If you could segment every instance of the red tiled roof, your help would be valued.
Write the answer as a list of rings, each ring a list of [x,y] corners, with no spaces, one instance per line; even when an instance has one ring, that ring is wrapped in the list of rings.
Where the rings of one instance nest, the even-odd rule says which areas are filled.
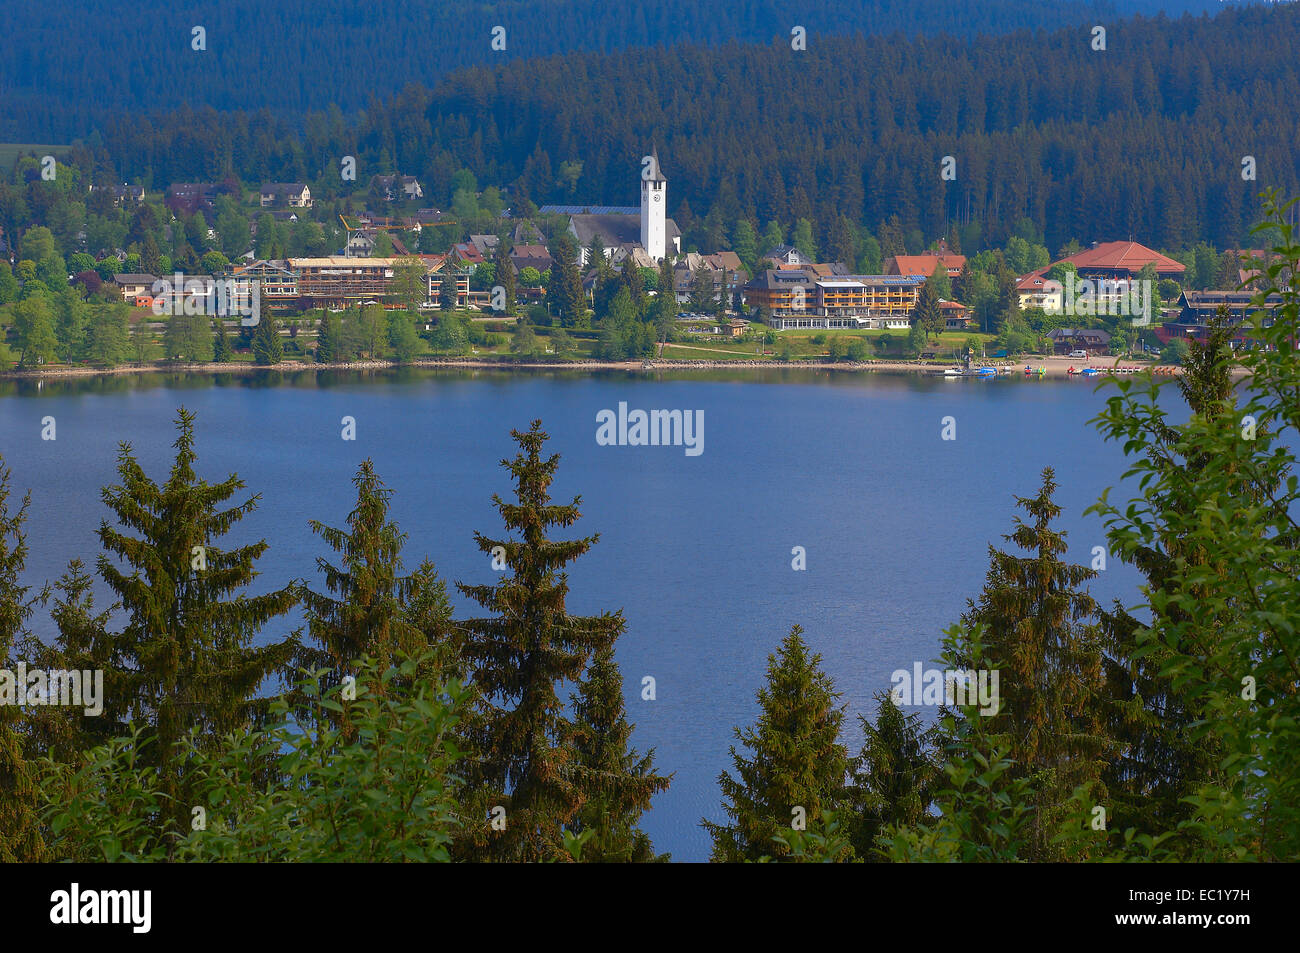
[[[965,256],[951,253],[943,254],[905,255],[894,256],[892,260],[897,274],[902,275],[923,275],[927,277],[931,275],[938,264],[942,264],[946,270],[960,270],[966,261]]]
[[[1125,270],[1134,275],[1149,263],[1154,263],[1158,273],[1183,274],[1187,268],[1182,264],[1132,240],[1102,243],[1064,259],[1074,264],[1079,269]]]

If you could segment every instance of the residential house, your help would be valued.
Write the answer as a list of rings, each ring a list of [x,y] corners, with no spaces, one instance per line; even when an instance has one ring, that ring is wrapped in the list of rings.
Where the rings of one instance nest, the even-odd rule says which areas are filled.
[[[286,259],[256,260],[244,265],[233,265],[225,276],[234,282],[234,291],[246,297],[250,294],[251,285],[256,281],[262,305],[270,310],[284,310],[294,306],[299,294],[298,274]]]
[[[1055,328],[1046,335],[1052,343],[1053,353],[1059,355],[1066,355],[1076,350],[1087,350],[1090,354],[1103,353],[1109,348],[1110,334],[1102,329],[1066,328]]]
[[[451,250],[451,258],[455,264],[467,266],[474,268],[486,262],[484,255],[473,243],[456,243]]]
[[[939,305],[940,312],[944,320],[945,330],[952,331],[967,330],[972,320],[968,307],[959,302],[940,299]]]
[[[810,260],[792,245],[781,245],[769,250],[760,256],[760,260],[768,260],[779,266],[791,266],[796,267],[811,264]]]
[[[966,262],[965,256],[947,251],[946,245],[941,244],[939,251],[915,255],[899,255],[890,257],[885,263],[885,274],[892,275],[917,276],[928,279],[938,267],[942,267],[950,279],[958,276]]]
[[[509,256],[517,274],[527,267],[535,268],[540,274],[549,270],[553,264],[553,260],[545,246],[540,244],[515,244],[512,249]]]
[[[211,183],[175,183],[169,186],[163,203],[175,213],[193,214],[202,211],[210,211],[213,207],[213,199],[219,187]]]
[[[278,205],[282,205],[294,208],[309,208],[313,205],[310,190],[304,183],[266,183],[261,186],[260,193],[260,205],[265,208]]]
[[[116,275],[113,280],[122,295],[124,301],[134,307],[151,307],[153,302],[153,287],[158,280],[154,275],[143,273],[125,273]]]
[[[494,257],[500,241],[499,236],[492,234],[470,234],[470,242],[480,253],[485,260],[489,260]]]
[[[387,202],[400,201],[413,201],[424,196],[423,189],[416,177],[407,175],[376,175],[371,182]]]
[[[1234,327],[1229,339],[1233,347],[1238,347],[1251,337],[1250,328],[1244,325],[1245,320],[1259,310],[1265,312],[1265,326],[1272,323],[1271,313],[1284,302],[1280,294],[1269,294],[1262,309],[1251,302],[1258,293],[1247,290],[1213,291],[1184,291],[1178,301],[1179,311],[1175,320],[1164,323],[1154,329],[1157,337],[1162,344],[1176,338],[1203,340],[1207,335],[1211,324],[1221,308],[1226,309],[1229,323]]]

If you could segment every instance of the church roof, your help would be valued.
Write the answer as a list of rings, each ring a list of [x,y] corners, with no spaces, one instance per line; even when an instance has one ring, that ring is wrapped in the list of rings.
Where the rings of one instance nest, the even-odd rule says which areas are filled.
[[[640,206],[604,206],[582,205],[544,205],[539,210],[539,214],[594,215],[640,215]]]
[[[570,227],[582,247],[588,246],[593,236],[599,235],[604,246],[608,248],[624,244],[635,244],[641,241],[640,209],[631,214],[573,214],[570,219]],[[665,219],[665,238],[670,245],[682,235],[674,219]]]

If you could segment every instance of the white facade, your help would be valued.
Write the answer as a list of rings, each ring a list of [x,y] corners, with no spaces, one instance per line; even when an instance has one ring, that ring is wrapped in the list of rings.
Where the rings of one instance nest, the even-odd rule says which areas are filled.
[[[660,170],[656,149],[650,157],[650,162],[642,167],[640,212],[641,224],[641,244],[651,258],[657,261],[664,260],[666,253],[666,182]]]

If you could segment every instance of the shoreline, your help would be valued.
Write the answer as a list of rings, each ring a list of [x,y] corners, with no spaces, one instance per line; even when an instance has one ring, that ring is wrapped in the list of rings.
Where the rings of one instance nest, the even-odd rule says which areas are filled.
[[[22,381],[106,377],[136,374],[214,374],[282,372],[414,369],[458,369],[597,371],[674,371],[743,369],[748,370],[813,370],[846,372],[907,374],[942,377],[944,369],[957,366],[949,363],[911,361],[825,362],[817,361],[693,360],[657,360],[548,362],[544,361],[498,361],[479,358],[428,358],[404,363],[382,360],[322,364],[289,360],[276,365],[258,365],[249,363],[199,364],[154,362],[146,365],[124,365],[114,368],[66,367],[0,371],[0,380]],[[1176,376],[1183,372],[1180,366],[1143,364],[1115,359],[1084,361],[1062,357],[1042,357],[1021,361],[986,362],[985,366],[1011,370],[1009,377],[1026,377],[1023,367],[1044,368],[1043,378],[1071,379],[1070,367],[1077,371],[1092,366],[1103,372],[1088,379],[1106,378],[1113,368],[1130,375],[1156,368],[1161,375]],[[1248,370],[1239,366],[1233,368],[1233,377],[1247,376]]]

